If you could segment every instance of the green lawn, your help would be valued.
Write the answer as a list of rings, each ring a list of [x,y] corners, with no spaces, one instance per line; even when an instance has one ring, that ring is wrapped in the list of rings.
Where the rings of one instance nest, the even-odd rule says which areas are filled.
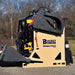
[[[72,53],[73,56],[75,56],[75,40],[67,40],[69,41],[70,49]]]

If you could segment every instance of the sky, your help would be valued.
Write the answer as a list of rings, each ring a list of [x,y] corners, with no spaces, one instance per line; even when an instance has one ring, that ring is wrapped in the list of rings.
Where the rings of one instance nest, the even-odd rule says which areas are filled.
[[[0,4],[0,11],[4,11],[3,12],[5,15],[7,13],[5,9],[3,8],[6,7],[2,4]],[[57,4],[58,3],[56,7],[58,11],[61,7],[61,2],[58,2],[61,0],[57,0]],[[19,2],[28,2],[28,0],[18,0],[17,5],[19,8]],[[71,0],[62,0],[62,3],[66,4],[66,3],[70,1]],[[10,0],[14,3],[15,3],[15,0]],[[9,0],[4,0],[7,2]],[[34,0],[30,0],[32,1]],[[12,4],[12,6],[13,6],[13,5]]]

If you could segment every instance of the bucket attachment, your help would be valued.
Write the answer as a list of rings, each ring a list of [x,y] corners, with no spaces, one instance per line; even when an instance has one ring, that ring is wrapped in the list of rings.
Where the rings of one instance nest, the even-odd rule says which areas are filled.
[[[58,15],[55,13],[51,11],[50,12],[43,10],[45,9],[40,9],[37,13],[37,15],[33,24],[33,27],[37,29],[45,32],[49,32],[50,34],[50,32],[56,34],[60,34],[60,36],[63,32],[64,26],[65,25],[64,22],[63,18],[62,18]]]
[[[9,46],[7,46],[5,45],[1,54],[0,55],[0,61],[9,62],[23,62],[27,63],[30,62],[30,59],[27,59],[24,57],[19,53],[11,47]]]

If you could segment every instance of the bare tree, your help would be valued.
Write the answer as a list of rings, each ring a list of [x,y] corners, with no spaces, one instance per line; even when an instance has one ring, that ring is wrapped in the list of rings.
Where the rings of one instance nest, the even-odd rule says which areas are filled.
[[[55,12],[56,12],[61,15],[65,17],[63,18],[67,18],[69,20],[66,20],[66,27],[65,25],[66,29],[66,36],[68,36],[75,37],[75,0],[30,0],[26,1],[22,0],[24,1],[18,0],[0,0],[0,35],[2,35],[8,39],[9,37],[12,41],[11,40],[13,46],[13,39],[16,38],[17,34],[18,22],[19,18],[25,17],[28,16],[30,11],[34,9],[36,9],[36,10],[40,8],[41,7],[46,7],[51,9]]]

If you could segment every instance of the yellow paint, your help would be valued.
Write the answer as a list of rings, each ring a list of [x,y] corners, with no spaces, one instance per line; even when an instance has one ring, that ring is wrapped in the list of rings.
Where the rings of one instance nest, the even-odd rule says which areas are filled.
[[[28,51],[32,50],[32,42],[30,42],[27,44],[28,46],[27,48],[25,44],[24,46],[24,50],[30,50]]]
[[[27,23],[31,23],[33,21],[28,19],[27,22]]]

